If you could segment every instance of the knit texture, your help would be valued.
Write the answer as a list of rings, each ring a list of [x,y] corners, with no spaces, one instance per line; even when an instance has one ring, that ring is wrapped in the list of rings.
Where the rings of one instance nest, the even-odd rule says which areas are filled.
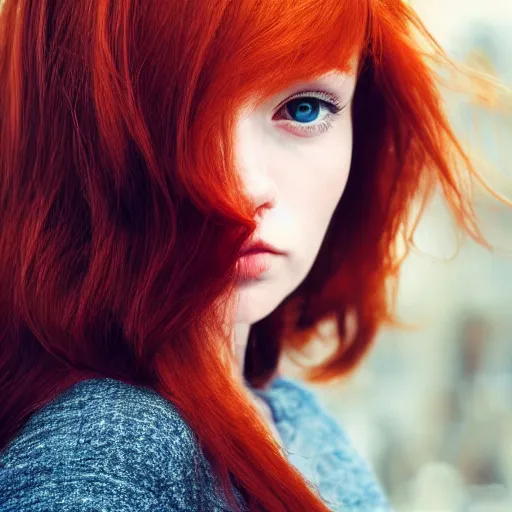
[[[19,434],[0,455],[0,512],[83,511],[226,512],[231,510],[219,493],[209,462],[204,456],[194,433],[181,417],[174,406],[153,391],[108,379],[93,379],[77,384],[32,416]],[[312,392],[296,381],[280,377],[275,379],[266,391],[253,390],[269,404],[290,461],[318,491],[330,509],[335,512],[389,512],[390,508],[369,468],[353,449],[341,427],[322,409]]]

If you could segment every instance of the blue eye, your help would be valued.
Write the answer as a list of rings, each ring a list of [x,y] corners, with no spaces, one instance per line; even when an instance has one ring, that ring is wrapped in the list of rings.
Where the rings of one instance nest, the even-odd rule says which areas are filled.
[[[290,101],[285,107],[292,120],[302,123],[310,123],[316,120],[320,112],[320,100],[313,98],[299,98]]]
[[[345,107],[335,95],[321,91],[303,91],[289,98],[274,114],[273,120],[282,122],[297,133],[306,136],[313,136],[325,132],[331,127],[332,122]]]

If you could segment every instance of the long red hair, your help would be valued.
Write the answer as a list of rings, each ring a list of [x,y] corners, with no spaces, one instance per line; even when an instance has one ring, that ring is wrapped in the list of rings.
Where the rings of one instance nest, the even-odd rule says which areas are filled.
[[[395,241],[408,222],[417,197],[428,198],[438,183],[462,228],[479,238],[463,178],[473,172],[444,115],[433,72],[415,33],[440,61],[445,58],[411,9],[401,0],[238,0],[96,1],[4,0],[0,15],[0,449],[6,446],[30,415],[75,382],[92,377],[110,377],[153,388],[173,402],[196,433],[231,503],[230,476],[242,490],[252,510],[328,511],[272,439],[232,371],[233,360],[222,356],[231,349],[224,318],[234,286],[234,270],[238,250],[254,228],[253,213],[237,176],[232,138],[236,112],[250,98],[266,99],[296,81],[346,67],[354,55],[360,55],[359,80],[353,104],[354,136],[353,164],[346,191],[335,212],[315,265],[302,285],[273,314],[253,327],[245,377],[253,386],[263,386],[274,375],[284,343],[297,344],[326,316],[334,316],[339,322],[340,349],[316,371],[316,378],[330,378],[354,368],[370,345],[379,325],[392,316],[386,282],[396,276],[399,260]],[[348,311],[356,317],[357,329],[349,343],[343,332]]]

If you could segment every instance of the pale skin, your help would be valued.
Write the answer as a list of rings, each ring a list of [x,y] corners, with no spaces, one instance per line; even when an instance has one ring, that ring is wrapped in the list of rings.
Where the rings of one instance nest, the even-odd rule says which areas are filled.
[[[345,188],[350,169],[352,150],[352,126],[351,105],[356,83],[355,71],[345,72],[333,71],[316,79],[293,85],[256,109],[246,109],[241,112],[236,130],[236,145],[239,167],[247,192],[257,209],[257,237],[277,248],[283,254],[272,254],[270,268],[257,278],[241,281],[238,286],[238,307],[233,339],[235,355],[241,374],[251,325],[270,314],[280,303],[300,285],[314,263],[332,216]],[[264,401],[254,396],[255,404],[279,441],[270,410]]]

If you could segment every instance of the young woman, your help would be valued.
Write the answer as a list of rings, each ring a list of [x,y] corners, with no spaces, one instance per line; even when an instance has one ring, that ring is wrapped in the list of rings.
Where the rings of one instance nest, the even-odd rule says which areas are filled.
[[[305,346],[325,319],[336,321],[339,344],[323,363],[310,371],[310,379],[328,380],[354,369],[367,351],[380,324],[392,317],[387,287],[401,263],[397,240],[407,233],[413,209],[439,185],[461,228],[480,239],[464,184],[474,173],[445,119],[433,72],[424,56],[429,48],[436,64],[445,58],[406,3],[399,0],[165,0],[99,0],[95,1],[3,0],[0,17],[0,510],[267,511],[388,511],[389,505],[368,468],[352,449],[343,432],[301,383],[277,374],[282,353]]]

